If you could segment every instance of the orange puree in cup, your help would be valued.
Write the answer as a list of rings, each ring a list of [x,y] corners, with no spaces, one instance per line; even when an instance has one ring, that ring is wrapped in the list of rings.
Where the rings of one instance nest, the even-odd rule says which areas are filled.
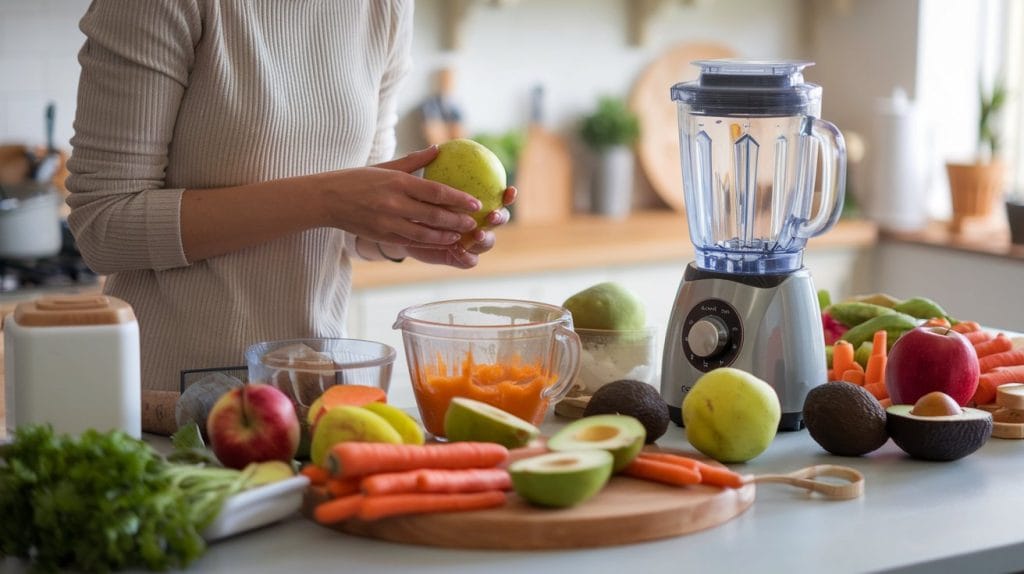
[[[518,360],[507,363],[476,364],[470,352],[463,361],[459,374],[449,375],[444,359],[438,357],[436,364],[419,369],[413,386],[421,417],[427,431],[436,436],[444,436],[444,416],[453,397],[466,397],[487,403],[535,424],[541,423],[548,405],[548,399],[542,396],[543,391],[556,382],[557,377],[544,374],[538,364],[523,364]]]

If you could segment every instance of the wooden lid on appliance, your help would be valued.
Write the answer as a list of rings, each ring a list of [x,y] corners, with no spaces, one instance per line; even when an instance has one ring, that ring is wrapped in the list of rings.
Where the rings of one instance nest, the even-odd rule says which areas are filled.
[[[128,323],[136,320],[132,307],[126,302],[120,299],[103,295],[59,295],[41,297],[37,299],[19,304],[14,310],[14,318],[18,325],[36,327],[63,326],[83,326]]]

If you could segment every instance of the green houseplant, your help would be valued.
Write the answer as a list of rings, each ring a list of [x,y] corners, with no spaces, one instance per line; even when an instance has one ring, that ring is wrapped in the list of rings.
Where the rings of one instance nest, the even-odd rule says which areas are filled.
[[[632,146],[639,135],[639,120],[620,98],[607,96],[599,98],[596,110],[583,118],[580,129],[580,138],[592,151],[596,158],[590,208],[595,213],[616,218],[626,217],[630,210],[633,183],[634,161]]]
[[[952,231],[956,233],[962,232],[965,220],[972,218],[984,218],[991,214],[1003,190],[1005,175],[1005,168],[1000,156],[1000,146],[999,121],[1007,100],[1007,93],[1005,85],[1002,81],[997,81],[989,92],[979,82],[979,118],[976,156],[973,163],[963,163],[947,162],[946,167],[950,187],[953,210]]]

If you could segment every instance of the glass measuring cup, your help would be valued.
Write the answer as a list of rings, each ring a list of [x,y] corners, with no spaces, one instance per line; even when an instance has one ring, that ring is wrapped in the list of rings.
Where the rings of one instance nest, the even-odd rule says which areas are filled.
[[[580,341],[573,329],[571,314],[563,308],[538,302],[503,299],[462,299],[434,302],[408,308],[400,312],[392,328],[401,329],[411,379],[418,408],[426,430],[436,437],[444,438],[444,416],[452,397],[461,396],[485,402],[535,424],[542,422],[548,405],[564,397],[580,367]]]

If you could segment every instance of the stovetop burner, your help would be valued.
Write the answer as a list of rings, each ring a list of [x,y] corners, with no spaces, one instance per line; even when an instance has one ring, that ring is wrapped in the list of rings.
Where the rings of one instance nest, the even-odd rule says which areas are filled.
[[[0,258],[0,293],[10,293],[22,290],[45,287],[84,286],[98,283],[98,276],[84,262],[66,223],[62,222],[62,248],[59,254],[52,257],[34,260],[16,260]]]

